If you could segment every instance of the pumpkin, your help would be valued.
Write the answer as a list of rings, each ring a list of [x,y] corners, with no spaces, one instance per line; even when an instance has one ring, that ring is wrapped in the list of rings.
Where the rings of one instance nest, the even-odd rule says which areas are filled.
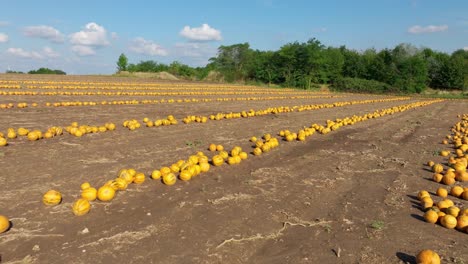
[[[207,162],[203,162],[199,163],[199,165],[202,173],[203,172],[208,172],[210,168],[210,164]]]
[[[455,182],[455,178],[445,175],[444,175],[442,179],[442,183],[446,185],[453,185]]]
[[[440,221],[441,225],[449,229],[454,229],[457,225],[457,220],[453,215],[447,214],[443,216]]]
[[[229,156],[229,153],[228,152],[223,150],[224,151],[220,151],[218,155],[222,157],[222,158],[226,160]]]
[[[72,206],[73,213],[77,216],[81,216],[87,214],[89,211],[91,207],[91,205],[87,199],[77,199]]]
[[[253,154],[256,156],[258,156],[262,154],[263,152],[261,148],[257,147],[253,150]]]
[[[82,189],[81,196],[82,198],[87,200],[90,201],[94,201],[97,197],[97,190],[94,188],[90,187],[83,190]]]
[[[463,230],[467,228],[468,226],[468,215],[459,215],[457,218],[457,224],[456,228],[459,230]],[[1,234],[1,229],[0,232]]]
[[[180,172],[179,178],[184,181],[189,181],[192,177],[192,173],[188,170],[184,170]]]
[[[439,173],[435,173],[433,176],[433,180],[438,183],[440,183],[442,181],[443,177],[443,175]]]
[[[217,147],[215,144],[210,144],[208,149],[213,152],[216,151]]]
[[[8,143],[6,139],[2,137],[0,137],[0,146],[6,146]]]
[[[161,174],[164,175],[171,173],[172,173],[172,170],[168,167],[162,167],[160,170]]]
[[[461,198],[464,200],[468,200],[468,191],[465,190],[460,197]]]
[[[433,167],[435,163],[432,161],[428,161],[427,165],[431,167]]]
[[[135,169],[129,168],[131,169],[127,169],[127,173],[128,173],[132,176],[134,177],[137,173]]]
[[[427,222],[434,224],[437,222],[438,218],[438,213],[436,211],[432,210],[429,210],[424,214],[424,218],[426,221]]]
[[[145,175],[142,173],[137,173],[134,178],[133,182],[136,184],[140,184],[144,182],[145,180]]]
[[[421,253],[420,251],[416,257],[416,263],[419,264],[440,264],[440,257],[436,252],[426,249],[428,250],[422,250]]]
[[[97,198],[101,201],[106,202],[112,200],[115,196],[115,189],[110,186],[103,186],[99,188],[97,192]]]
[[[127,169],[123,169],[119,171],[118,176],[120,178],[124,179],[128,184],[132,182],[133,182],[134,177],[129,173]]]
[[[215,166],[221,166],[224,162],[223,156],[222,158],[220,155],[216,155],[212,157],[212,164]]]
[[[462,162],[456,162],[453,167],[455,170],[455,171],[459,172],[457,171],[465,171],[466,169],[466,165]]]
[[[173,185],[175,184],[177,180],[175,174],[171,173],[169,173],[167,174],[162,176],[163,183],[169,186]]]
[[[10,222],[8,218],[6,216],[0,215],[0,234],[6,231],[10,228]]]
[[[434,164],[432,168],[433,172],[437,173],[441,173],[443,170],[443,165],[441,164]]]
[[[461,195],[464,191],[463,187],[459,186],[453,186],[450,191],[450,195],[457,197],[460,197]]]
[[[244,160],[248,158],[248,156],[247,152],[241,152],[240,151],[239,156],[242,160]]]
[[[125,190],[128,186],[128,184],[126,180],[122,178],[116,178],[113,182],[114,187],[117,187],[113,189],[117,190],[121,190],[121,191]]]
[[[446,207],[445,212],[446,214],[451,215],[455,217],[457,217],[459,215],[460,209],[458,207],[454,206],[451,206],[447,208]]]
[[[450,153],[451,152],[445,150],[440,152],[440,156],[441,156],[445,157],[449,155]]]
[[[160,170],[153,170],[152,175],[151,173],[151,178],[157,180],[155,179],[160,179],[162,174],[161,174]]]
[[[209,158],[208,157],[203,155],[204,156],[199,156],[198,162],[199,164],[203,163],[207,163],[209,162]]]
[[[250,138],[250,141],[254,143],[257,141],[257,138],[254,136]]]
[[[448,194],[448,192],[445,188],[439,187],[436,192],[436,195],[443,198],[446,198]]]
[[[455,180],[462,182],[468,181],[468,172],[466,171],[458,171],[455,173],[456,177],[455,175]]]
[[[85,182],[83,183],[82,183],[80,187],[82,191],[83,190],[84,190],[91,187],[91,186],[89,182]]]
[[[418,199],[421,200],[425,197],[430,197],[429,193],[427,193],[429,192],[425,190],[421,190],[418,194]]]
[[[224,148],[222,145],[217,145],[216,148],[217,151],[221,151],[225,149]]]
[[[44,194],[43,199],[43,203],[46,205],[56,205],[60,203],[62,199],[61,193],[57,191],[54,190],[50,190]]]
[[[235,157],[228,157],[228,160],[227,161],[229,165],[232,165],[237,164],[237,159],[236,161]]]
[[[426,210],[433,206],[434,204],[433,200],[429,197],[425,197],[421,200],[421,204],[424,209],[425,210]]]

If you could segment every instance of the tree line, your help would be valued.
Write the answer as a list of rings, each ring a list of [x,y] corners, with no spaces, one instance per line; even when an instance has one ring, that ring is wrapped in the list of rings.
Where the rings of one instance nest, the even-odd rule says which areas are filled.
[[[66,75],[66,72],[62,71],[63,70],[58,70],[46,68],[40,68],[36,70],[31,70],[26,73],[31,74],[49,74],[62,75]],[[6,73],[15,74],[24,74],[24,72],[20,71],[7,70]]]
[[[306,42],[295,42],[286,44],[275,51],[264,51],[251,49],[249,43],[243,43],[219,47],[216,57],[211,58],[206,66],[194,68],[178,62],[174,62],[168,65],[149,60],[140,62],[136,64],[128,64],[128,58],[122,53],[117,64],[119,70],[126,70],[132,72],[154,72],[167,71],[176,75],[188,78],[201,80],[207,76],[210,71],[220,72],[226,82],[253,82],[308,89],[314,88],[321,84],[328,84],[335,89],[340,90],[358,92],[379,92],[420,93],[427,87],[438,89],[449,89],[468,90],[468,51],[460,49],[450,54],[433,50],[429,48],[418,48],[410,44],[400,44],[393,48],[388,48],[378,51],[374,48],[361,51],[349,49],[344,46],[338,47],[325,46],[318,39],[311,39]]]

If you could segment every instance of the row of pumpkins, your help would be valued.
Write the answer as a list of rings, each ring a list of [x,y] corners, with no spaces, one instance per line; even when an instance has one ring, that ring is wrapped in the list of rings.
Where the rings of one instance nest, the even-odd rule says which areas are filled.
[[[235,97],[213,98],[195,98],[173,99],[149,100],[117,100],[109,101],[105,100],[99,101],[73,101],[51,102],[46,102],[44,105],[47,107],[59,107],[82,106],[112,105],[129,105],[152,104],[161,104],[184,103],[197,103],[216,102],[239,101],[254,101],[273,100],[296,99],[304,99],[327,98],[335,98],[343,96],[329,95],[316,95],[312,96],[281,96],[259,97]],[[33,107],[37,107],[40,105],[34,102],[29,104],[25,102],[21,102],[16,104],[10,103],[6,103],[0,104],[0,109],[10,109],[15,107],[20,108]]]
[[[287,113],[297,111],[311,111],[324,108],[343,107],[349,105],[362,104],[377,103],[395,101],[408,100],[407,96],[402,98],[390,98],[370,100],[352,101],[319,104],[303,105],[288,107],[290,106],[271,107],[264,109],[255,111],[253,110],[237,112],[223,113],[219,113],[209,116],[210,120],[217,120],[260,116],[270,114],[276,114]],[[101,126],[89,126],[85,125],[78,127],[74,121],[71,126],[66,127],[66,131],[75,136],[80,137],[86,134],[110,131],[115,129],[115,123],[107,123]],[[53,133],[54,130],[61,130],[61,127],[55,127],[55,126],[45,131],[44,136],[40,130],[29,131],[28,129],[22,128],[18,128],[18,135],[27,135],[29,140],[34,141],[43,138],[50,138],[62,134],[62,132],[57,133]],[[179,122],[170,114],[166,119],[160,119],[153,121],[148,118],[144,118],[143,121],[147,127],[154,127],[162,126],[175,125]],[[191,115],[183,118],[183,122],[186,124],[193,122],[206,123],[209,118],[205,116],[199,116]],[[7,138],[12,139],[17,137],[15,130],[9,127],[6,139],[0,131],[0,146],[6,146],[8,143]],[[141,125],[137,119],[123,121],[123,126],[133,131],[141,127]]]
[[[422,190],[418,193],[418,197],[425,212],[424,217],[425,221],[434,224],[438,223],[444,227],[451,229],[456,229],[462,232],[468,233],[468,208],[463,209],[455,204],[454,200],[447,198],[449,195],[454,198],[461,205],[463,200],[468,201],[468,187],[462,186],[463,183],[468,181],[468,114],[464,114],[461,118],[451,129],[452,134],[447,136],[442,142],[443,146],[452,143],[453,151],[447,150],[440,151],[440,156],[447,159],[448,168],[446,168],[440,163],[435,163],[429,160],[428,165],[434,173],[432,179],[436,182],[451,186],[449,190],[443,187],[439,187],[435,193],[441,199],[436,203],[428,191]]]

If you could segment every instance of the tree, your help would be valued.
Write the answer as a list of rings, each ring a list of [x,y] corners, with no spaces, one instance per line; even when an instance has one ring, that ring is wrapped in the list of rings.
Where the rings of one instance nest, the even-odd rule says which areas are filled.
[[[126,71],[127,69],[128,63],[128,59],[124,53],[122,53],[119,57],[117,63],[117,69],[119,72],[122,71]]]

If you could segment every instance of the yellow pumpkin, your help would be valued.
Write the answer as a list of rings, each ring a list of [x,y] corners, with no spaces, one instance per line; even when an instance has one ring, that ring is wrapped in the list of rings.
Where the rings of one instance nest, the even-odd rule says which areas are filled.
[[[438,183],[440,183],[442,181],[443,177],[443,175],[439,173],[435,173],[433,176],[433,180]]]
[[[457,224],[456,228],[459,230],[463,230],[467,228],[468,226],[468,215],[459,215],[457,218]],[[1,230],[0,232],[1,234]]]
[[[172,173],[172,170],[168,167],[162,167],[160,170],[161,174],[164,175],[171,173]]]
[[[62,199],[61,193],[57,191],[54,190],[50,190],[44,194],[43,199],[43,203],[46,205],[56,205],[60,203]]]
[[[466,190],[461,194],[460,198],[464,200],[468,200],[468,191]]]
[[[431,167],[433,167],[435,163],[432,161],[428,161],[427,165]]]
[[[2,137],[0,137],[0,146],[6,146],[8,144],[7,139],[6,139]]]
[[[219,156],[220,156],[224,159],[226,160],[229,156],[228,152],[223,150],[219,152]]]
[[[221,145],[217,145],[216,148],[217,151],[223,151],[224,149],[225,148]]]
[[[94,188],[90,187],[83,190],[82,189],[81,196],[82,198],[88,200],[88,201],[92,201],[96,200],[97,196],[97,190]]]
[[[210,144],[208,149],[213,152],[216,151],[217,147],[215,144]]]
[[[462,182],[468,181],[468,172],[466,171],[458,171],[455,173],[456,177],[455,175],[455,180]]]
[[[421,250],[423,251],[419,252],[416,258],[416,263],[419,264],[440,264],[440,256],[435,252],[431,250]]]
[[[91,187],[91,186],[89,182],[85,182],[83,183],[82,183],[80,187],[82,191],[83,190],[84,190]]]
[[[459,186],[453,186],[450,191],[450,195],[457,197],[460,197],[461,195],[464,191],[463,187]]]
[[[240,151],[239,156],[242,160],[244,160],[248,158],[248,156],[247,152],[241,152]]]
[[[122,178],[116,178],[113,182],[113,187],[115,187],[114,189],[123,191],[124,190],[128,187],[128,184],[126,180]]]
[[[133,182],[134,176],[129,173],[127,169],[123,169],[119,171],[118,176],[119,178],[123,178],[128,184]]]
[[[433,164],[432,170],[433,168],[433,172],[437,173],[441,173],[443,170],[443,165],[441,164],[435,164],[434,166]]]
[[[162,174],[161,174],[160,170],[153,170],[152,175],[151,173],[151,178],[154,179],[160,179]]]
[[[425,190],[420,190],[422,191],[418,192],[418,199],[421,200],[425,197],[430,197],[430,196],[429,192]]]
[[[90,211],[91,205],[87,199],[85,199],[81,198],[81,199],[76,200],[72,206],[73,213],[77,216],[81,216],[86,214]]]
[[[441,225],[449,229],[454,229],[457,225],[457,219],[453,216],[449,214],[447,214],[443,216],[440,221]]]
[[[0,215],[0,234],[5,232],[6,231],[10,228],[10,222],[8,218],[6,216]]]
[[[140,184],[144,182],[145,180],[145,175],[142,173],[136,173],[135,177],[134,175],[134,181],[132,181],[136,184]]]
[[[210,164],[207,162],[202,162],[199,165],[202,173],[203,172],[208,172],[210,168]]]
[[[175,184],[177,180],[175,174],[171,173],[169,173],[167,174],[162,176],[163,183],[169,186],[173,185]]]
[[[451,206],[445,209],[445,213],[453,216],[456,217],[459,215],[460,209],[458,207],[454,206]]]
[[[440,187],[439,187],[436,192],[437,196],[444,198],[446,198],[448,194],[448,193],[447,189]]]
[[[216,155],[212,157],[212,162],[214,166],[221,166],[224,162],[223,156],[222,158],[220,155]]]
[[[229,165],[232,165],[237,164],[237,159],[236,161],[235,157],[228,157],[228,160],[227,161]]]
[[[97,198],[101,201],[106,202],[112,200],[115,196],[115,190],[110,186],[103,186],[99,188],[97,194]]]
[[[180,172],[179,178],[184,181],[189,181],[192,177],[192,173],[188,170],[184,170]]]

